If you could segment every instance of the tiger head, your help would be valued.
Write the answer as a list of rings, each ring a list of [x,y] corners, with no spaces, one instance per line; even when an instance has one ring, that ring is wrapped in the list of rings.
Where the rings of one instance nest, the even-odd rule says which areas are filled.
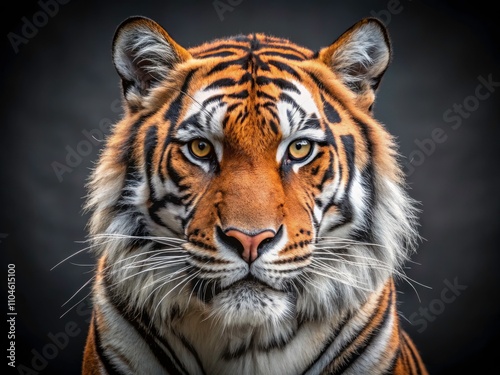
[[[290,326],[304,320],[313,321],[353,311],[400,269],[416,241],[414,204],[406,193],[394,142],[382,124],[374,120],[372,110],[376,90],[390,61],[391,49],[384,25],[374,18],[360,21],[329,46],[315,52],[280,38],[259,34],[243,35],[217,40],[187,50],[175,42],[167,32],[152,20],[134,16],[118,27],[113,43],[113,60],[122,83],[125,115],[114,127],[91,178],[88,206],[93,212],[89,230],[97,242],[101,273],[96,282],[106,282],[135,309],[146,310],[152,319],[170,323],[192,314],[230,326]]]

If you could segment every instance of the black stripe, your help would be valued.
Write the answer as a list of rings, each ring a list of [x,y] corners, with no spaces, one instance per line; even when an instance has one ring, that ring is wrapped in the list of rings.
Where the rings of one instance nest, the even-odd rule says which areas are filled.
[[[355,122],[361,130],[365,140],[370,158],[373,154],[373,145],[370,138],[369,130],[369,126],[363,122],[358,119],[355,119]]]
[[[321,90],[326,93],[330,96],[333,96],[329,92],[325,90],[325,87],[323,83],[314,73],[307,71],[308,76],[313,80],[315,85]]]
[[[199,368],[199,369],[203,372],[201,373],[205,375],[206,373],[204,369],[200,358],[198,354],[195,350],[194,348],[187,340],[184,336],[176,334],[176,336],[180,339],[184,346],[188,349],[195,359],[197,363]]]
[[[298,124],[306,116],[306,112],[299,106],[294,102],[289,104],[293,104],[293,111],[291,111],[287,109],[287,119],[290,125],[293,125],[294,120],[298,114],[298,119],[301,120],[296,123]]]
[[[327,119],[330,124],[333,124],[341,122],[341,119],[339,114],[330,103],[330,102],[326,100],[322,93],[321,98],[323,106],[323,109]]]
[[[294,109],[299,108],[301,109],[303,114],[305,115],[305,113],[304,111],[291,96],[287,94],[282,92],[279,96],[278,101],[283,101],[285,102],[293,105]],[[300,117],[301,119],[304,117]]]
[[[249,72],[245,72],[237,83],[240,84],[242,84],[253,80],[253,75]]]
[[[169,106],[167,110],[164,115],[165,121],[170,121],[169,129],[163,145],[160,160],[158,164],[158,168],[161,168],[162,163],[167,147],[170,143],[173,131],[178,121],[179,116],[182,104],[182,99],[184,98],[191,81],[197,69],[193,69],[187,74],[179,93]],[[158,169],[157,173],[161,176],[162,182],[165,182],[164,175]]]
[[[172,160],[171,155],[171,151],[169,151],[167,157],[167,163],[166,170],[167,168],[167,173],[171,181],[177,186],[178,186],[180,191],[183,191],[181,183],[183,179],[183,177],[174,169]]]
[[[372,228],[373,220],[373,210],[370,208],[374,207],[375,201],[375,191],[373,171],[373,165],[371,161],[370,161],[361,174],[361,182],[363,189],[367,194],[366,205],[368,207],[365,211],[364,219],[362,228],[356,228],[352,235],[352,239],[363,242],[374,243],[373,236]]]
[[[329,151],[329,159],[328,168],[326,169],[321,181],[318,187],[321,191],[323,189],[323,185],[329,180],[333,178],[334,174],[333,165],[333,157],[334,159],[333,151],[332,153],[330,149]]]
[[[134,155],[135,144],[138,132],[141,127],[146,119],[149,115],[149,114],[140,117],[132,126],[129,132],[128,137],[126,141],[122,146],[121,155],[120,153],[119,159],[122,164],[126,165],[126,170],[124,183],[122,187],[121,196],[122,198],[130,196],[132,192],[128,187],[130,183],[136,181],[140,179],[140,174],[138,170],[137,160],[135,160]]]
[[[184,230],[185,230],[189,222],[190,222],[196,211],[196,206],[194,206],[190,211],[185,218],[182,218],[181,223],[182,226]],[[194,197],[193,200],[195,199]]]
[[[360,358],[372,343],[377,336],[380,330],[386,323],[388,319],[392,304],[394,303],[393,298],[393,292],[392,287],[389,293],[388,302],[382,318],[375,328],[370,331],[367,338],[362,342],[361,346],[356,347],[349,355],[346,360],[345,358],[339,367],[335,368],[335,371],[330,375],[339,375],[349,368],[359,358]],[[356,334],[342,349],[337,355],[338,358],[351,346],[358,337]],[[380,308],[380,298],[378,302],[379,307],[373,315],[369,319],[365,325],[359,333],[364,331],[379,312]]]
[[[279,132],[279,127],[275,120],[270,120],[269,123],[270,126],[272,131],[274,134],[278,134]],[[270,111],[271,113],[273,112],[271,111]]]
[[[153,221],[157,224],[166,228],[173,233],[180,235],[182,234],[168,225],[163,221],[162,221],[157,212],[161,209],[165,207],[167,203],[177,204],[182,197],[177,197],[172,194],[166,194],[162,199],[158,200],[154,200],[152,194],[150,197],[152,203],[148,210],[149,215]],[[186,190],[188,187],[181,184],[183,177],[179,175],[177,171],[173,168],[172,163],[172,159],[170,156],[170,150],[167,156],[167,173],[172,182],[177,185],[180,191]],[[182,204],[182,201],[179,202]]]
[[[237,107],[242,105],[244,103],[238,102],[237,102],[228,106],[226,110],[226,113],[230,113],[237,108]],[[223,120],[223,126],[225,129],[225,124],[228,120],[228,118],[226,115]]]
[[[106,355],[102,343],[99,330],[98,329],[95,317],[92,320],[94,335],[94,343],[98,357],[105,370],[108,375],[127,375],[120,371],[114,366]]]
[[[160,336],[156,329],[150,324],[151,320],[143,310],[139,313],[131,311],[127,302],[112,292],[108,275],[104,276],[105,289],[108,293],[108,299],[111,304],[124,319],[129,322],[147,345],[148,345],[151,352],[169,375],[187,375],[188,373],[166,340]],[[159,339],[168,351],[169,355],[157,344],[156,339]]]
[[[308,56],[303,53],[289,44],[288,44],[286,40],[277,38],[273,40],[269,39],[265,40],[264,48],[273,48],[281,50],[289,51],[299,55],[304,58],[302,60],[308,59]]]
[[[272,78],[264,76],[257,76],[256,81],[257,85],[267,85],[272,83],[278,87],[283,90],[287,90],[292,91],[298,94],[300,94],[300,90],[292,83],[291,82],[284,79],[278,78]]]
[[[344,197],[337,205],[343,217],[343,221],[336,223],[327,230],[330,231],[340,226],[351,222],[353,217],[353,208],[349,198],[349,193],[354,171],[354,143],[352,135],[344,135],[340,137],[344,146],[347,164],[348,182],[346,186]],[[336,204],[336,198],[337,192],[335,192],[323,210],[325,213],[331,206]],[[339,171],[338,171],[340,180],[342,180],[344,171],[341,164],[339,164]]]
[[[258,98],[265,98],[271,100],[273,102],[275,101],[275,97],[264,92],[260,90],[258,90],[256,94]]]
[[[224,94],[220,94],[212,96],[211,97],[204,100],[201,104],[201,108],[205,108],[205,110],[207,106],[213,103],[217,103],[221,101],[224,97]]]
[[[236,53],[231,51],[219,51],[221,52],[216,52],[205,54],[204,53],[196,57],[202,59],[209,58],[218,57],[222,58],[230,56],[236,56]]]
[[[154,195],[152,183],[153,165],[154,152],[157,145],[158,138],[157,135],[157,127],[154,125],[148,129],[145,139],[144,144],[144,151],[145,169],[146,177],[148,182],[149,192],[151,199]]]
[[[180,123],[178,127],[178,131],[183,130],[188,130],[189,127],[199,127],[199,116],[200,112],[197,112],[191,116]],[[183,144],[185,142],[181,142],[177,139],[175,139],[171,138],[171,142],[179,142],[179,144]]]
[[[227,60],[226,60],[217,64],[207,73],[206,74],[207,77],[213,74],[226,69],[230,67],[235,65],[243,67],[245,70],[248,66],[249,60],[249,56],[247,56],[247,55],[237,59]]]
[[[247,90],[243,90],[232,94],[228,94],[227,97],[237,99],[244,99],[248,97],[249,96],[249,92]]]
[[[348,197],[354,174],[355,147],[354,138],[352,135],[341,135],[340,138],[343,145],[346,158],[347,165],[348,171],[347,170],[348,175],[348,179],[346,187],[346,192],[345,196]]]
[[[133,155],[133,151],[137,135],[139,130],[146,119],[151,114],[147,114],[142,116],[133,124],[128,132],[128,137],[126,141],[121,148],[121,153],[119,157],[120,162],[128,165],[132,164]]]
[[[298,74],[296,70],[291,67],[287,64],[286,63],[275,60],[270,60],[269,59],[268,64],[276,67],[277,68],[281,71],[286,72],[292,75],[299,80],[301,79],[300,75]]]
[[[177,123],[180,112],[182,101],[193,77],[197,69],[193,69],[187,74],[185,79],[182,85],[176,98],[172,101],[164,115],[165,120],[170,122],[172,130],[172,125]]]
[[[305,120],[301,127],[301,129],[313,129],[317,130],[321,129],[321,126],[319,121],[314,114],[311,117]]]
[[[289,60],[302,61],[304,60],[304,58],[291,54],[275,51],[263,51],[258,54],[261,55],[270,56],[281,57]]]
[[[352,316],[348,315],[345,320],[345,321],[340,324],[334,331],[330,336],[328,340],[325,343],[321,351],[314,361],[311,364],[302,374],[303,375],[305,374],[317,363],[330,347],[338,336],[338,335],[352,318]]]
[[[220,44],[202,51],[201,53],[200,51],[200,56],[205,57],[206,52],[207,53],[214,52],[222,52],[222,50],[236,49],[245,51],[249,49],[248,48],[247,46],[243,44],[239,44],[223,43],[225,44]],[[236,40],[238,39],[234,38],[232,38]]]
[[[270,113],[274,120],[275,120],[278,122],[280,121],[276,108],[276,103],[272,102],[267,102],[262,105],[263,109],[264,108]]]
[[[215,88],[220,88],[225,87],[232,86],[236,85],[236,81],[234,79],[230,78],[224,78],[217,80],[212,83],[203,90],[206,91]]]
[[[326,124],[323,122],[323,127],[325,131],[326,137],[326,142],[332,146],[337,153],[338,151],[336,140],[331,128]]]
[[[166,228],[173,233],[177,234],[178,235],[182,235],[182,233],[180,233],[169,226],[169,225],[162,221],[157,212],[161,209],[165,207],[166,201],[162,200],[157,200],[159,201],[154,201],[152,205],[148,208],[148,211],[149,215],[154,222],[159,225]]]

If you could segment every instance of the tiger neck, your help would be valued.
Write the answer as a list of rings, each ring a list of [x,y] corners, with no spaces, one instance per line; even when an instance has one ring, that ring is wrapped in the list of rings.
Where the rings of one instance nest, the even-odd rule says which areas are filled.
[[[195,373],[242,374],[286,373],[316,373],[328,372],[342,368],[356,359],[360,348],[372,353],[372,357],[380,359],[386,343],[395,331],[399,330],[394,300],[395,296],[393,281],[389,280],[381,289],[371,295],[359,310],[333,316],[326,320],[304,321],[291,320],[285,324],[262,327],[243,326],[237,327],[225,327],[223,322],[214,321],[196,313],[186,315],[177,324],[173,324],[165,333],[167,340],[178,345],[173,345],[180,360],[187,366],[195,363],[199,368],[190,369]]]

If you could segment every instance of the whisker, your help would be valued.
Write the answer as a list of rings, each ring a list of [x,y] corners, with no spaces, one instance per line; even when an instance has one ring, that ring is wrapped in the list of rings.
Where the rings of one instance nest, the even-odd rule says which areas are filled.
[[[358,277],[351,273],[345,272],[343,272],[339,270],[334,269],[332,266],[327,264],[327,263],[320,261],[316,261],[312,263],[312,266],[325,271],[329,273],[332,272],[336,274],[347,278],[348,279],[353,279],[356,283],[360,283],[365,284],[360,281]]]
[[[119,280],[114,285],[118,285],[119,282],[123,282],[131,278],[136,277],[141,274],[150,272],[155,270],[162,269],[166,269],[174,267],[177,265],[184,264],[184,262],[179,261],[175,262],[174,262],[166,267],[150,267],[137,272],[127,276]],[[123,269],[123,268],[118,268],[120,269],[114,270],[111,272],[118,273],[124,270]]]
[[[310,272],[317,274],[321,276],[326,277],[334,281],[347,285],[351,287],[355,287],[355,288],[369,292],[373,292],[373,290],[357,285],[348,283],[347,281],[340,279],[338,279],[334,277],[331,275],[320,272],[319,271],[315,269],[311,269]]]
[[[87,286],[93,281],[95,277],[93,276],[80,287],[68,300],[61,305],[61,307],[63,307],[68,303],[83,289]]]
[[[91,295],[92,292],[89,292],[88,294],[72,306],[65,312],[60,316],[60,320],[62,318],[82,302]]]
[[[196,272],[195,272],[187,278],[176,284],[173,288],[162,297],[157,304],[156,307],[153,312],[153,315],[155,315],[158,308],[165,298],[171,293],[179,286],[183,283],[186,284],[195,277],[196,277],[198,273]]]

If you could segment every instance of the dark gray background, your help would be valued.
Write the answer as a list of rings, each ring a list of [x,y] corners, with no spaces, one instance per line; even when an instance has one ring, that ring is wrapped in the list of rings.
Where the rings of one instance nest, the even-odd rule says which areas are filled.
[[[398,283],[401,316],[417,324],[402,321],[419,348],[432,374],[480,373],[488,363],[496,367],[499,329],[498,287],[499,283],[497,232],[500,210],[498,165],[499,139],[499,87],[493,87],[488,99],[474,99],[480,76],[500,83],[498,27],[493,24],[494,11],[477,1],[424,2],[407,0],[375,1],[276,1],[244,0],[219,17],[211,1],[139,1],[107,2],[74,0],[60,7],[38,31],[15,51],[7,36],[10,31],[22,36],[23,16],[30,20],[42,9],[37,2],[20,2],[14,11],[2,10],[2,125],[0,139],[0,248],[2,256],[3,290],[7,287],[7,263],[16,264],[16,364],[26,366],[24,373],[78,374],[89,315],[88,307],[78,303],[89,293],[86,287],[65,305],[61,307],[91,276],[93,259],[86,251],[50,271],[59,261],[84,248],[86,214],[82,213],[86,181],[101,144],[84,149],[85,130],[99,129],[99,124],[117,120],[120,114],[115,105],[120,94],[118,78],[111,63],[110,46],[115,27],[130,15],[143,15],[155,19],[182,45],[189,47],[211,38],[232,34],[261,31],[287,38],[314,49],[327,45],[359,19],[378,14],[387,23],[393,42],[394,58],[380,88],[374,115],[397,137],[404,163],[420,164],[409,175],[410,195],[421,202],[421,234],[424,238],[417,253],[407,265],[406,274],[414,280],[415,291],[404,280]],[[80,143],[80,151],[90,153],[76,161],[71,172],[64,173],[60,182],[52,167],[54,162],[64,163],[70,149],[76,150]],[[418,141],[430,138],[438,127],[446,139],[427,155],[416,153]],[[457,130],[443,117],[456,104],[466,105],[471,110],[460,118],[461,125]],[[447,283],[465,286],[454,295]],[[433,315],[426,318],[420,316],[425,308]],[[395,13],[387,18],[389,8]]]

